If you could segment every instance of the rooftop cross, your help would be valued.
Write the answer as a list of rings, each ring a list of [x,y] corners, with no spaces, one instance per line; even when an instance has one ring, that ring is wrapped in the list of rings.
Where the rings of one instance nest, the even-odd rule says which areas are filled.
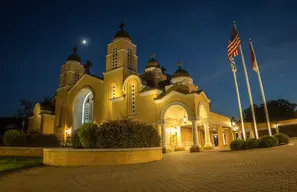
[[[119,26],[122,31],[124,30],[124,28],[125,24],[122,22],[121,22],[120,26]]]
[[[151,57],[153,61],[155,58],[155,53],[154,54],[153,52]]]
[[[183,64],[183,62],[179,60],[177,64],[179,69],[180,69],[182,64]]]
[[[76,53],[78,49],[76,46],[75,47],[74,45],[73,52]]]

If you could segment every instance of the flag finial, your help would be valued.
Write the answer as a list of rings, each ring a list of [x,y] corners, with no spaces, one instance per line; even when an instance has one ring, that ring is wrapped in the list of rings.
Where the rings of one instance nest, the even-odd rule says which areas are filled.
[[[236,24],[236,21],[234,19],[233,23]]]
[[[249,37],[249,41],[252,41],[252,39],[253,38]]]

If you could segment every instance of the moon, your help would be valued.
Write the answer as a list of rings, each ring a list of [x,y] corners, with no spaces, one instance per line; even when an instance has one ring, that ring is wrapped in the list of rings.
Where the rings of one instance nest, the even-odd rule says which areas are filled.
[[[85,39],[83,39],[82,42],[83,45],[86,45],[87,44],[87,40]]]

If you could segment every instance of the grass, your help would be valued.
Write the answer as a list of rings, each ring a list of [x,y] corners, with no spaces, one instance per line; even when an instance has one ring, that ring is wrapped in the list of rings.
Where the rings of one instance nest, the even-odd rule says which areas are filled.
[[[42,164],[42,157],[24,157],[26,156],[12,157],[0,156],[0,173],[12,170],[16,170],[17,169],[30,167],[37,166],[41,166]]]

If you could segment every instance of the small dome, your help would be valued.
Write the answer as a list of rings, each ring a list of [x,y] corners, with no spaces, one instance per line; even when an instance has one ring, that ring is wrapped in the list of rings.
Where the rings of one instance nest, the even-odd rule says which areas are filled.
[[[68,57],[67,61],[76,61],[81,62],[81,60],[78,54],[77,53],[77,49],[75,46],[73,49],[73,53]]]
[[[131,40],[131,38],[128,32],[124,30],[124,28],[125,24],[123,23],[121,23],[120,27],[120,31],[119,31],[115,34],[113,39],[120,38],[126,38],[130,40]]]
[[[160,68],[160,65],[158,61],[153,58],[155,57],[153,57],[147,62],[146,67],[147,68],[155,67]]]
[[[179,66],[178,70],[175,70],[177,71],[173,74],[173,78],[182,77],[191,77],[189,73],[185,70],[180,67]]]

